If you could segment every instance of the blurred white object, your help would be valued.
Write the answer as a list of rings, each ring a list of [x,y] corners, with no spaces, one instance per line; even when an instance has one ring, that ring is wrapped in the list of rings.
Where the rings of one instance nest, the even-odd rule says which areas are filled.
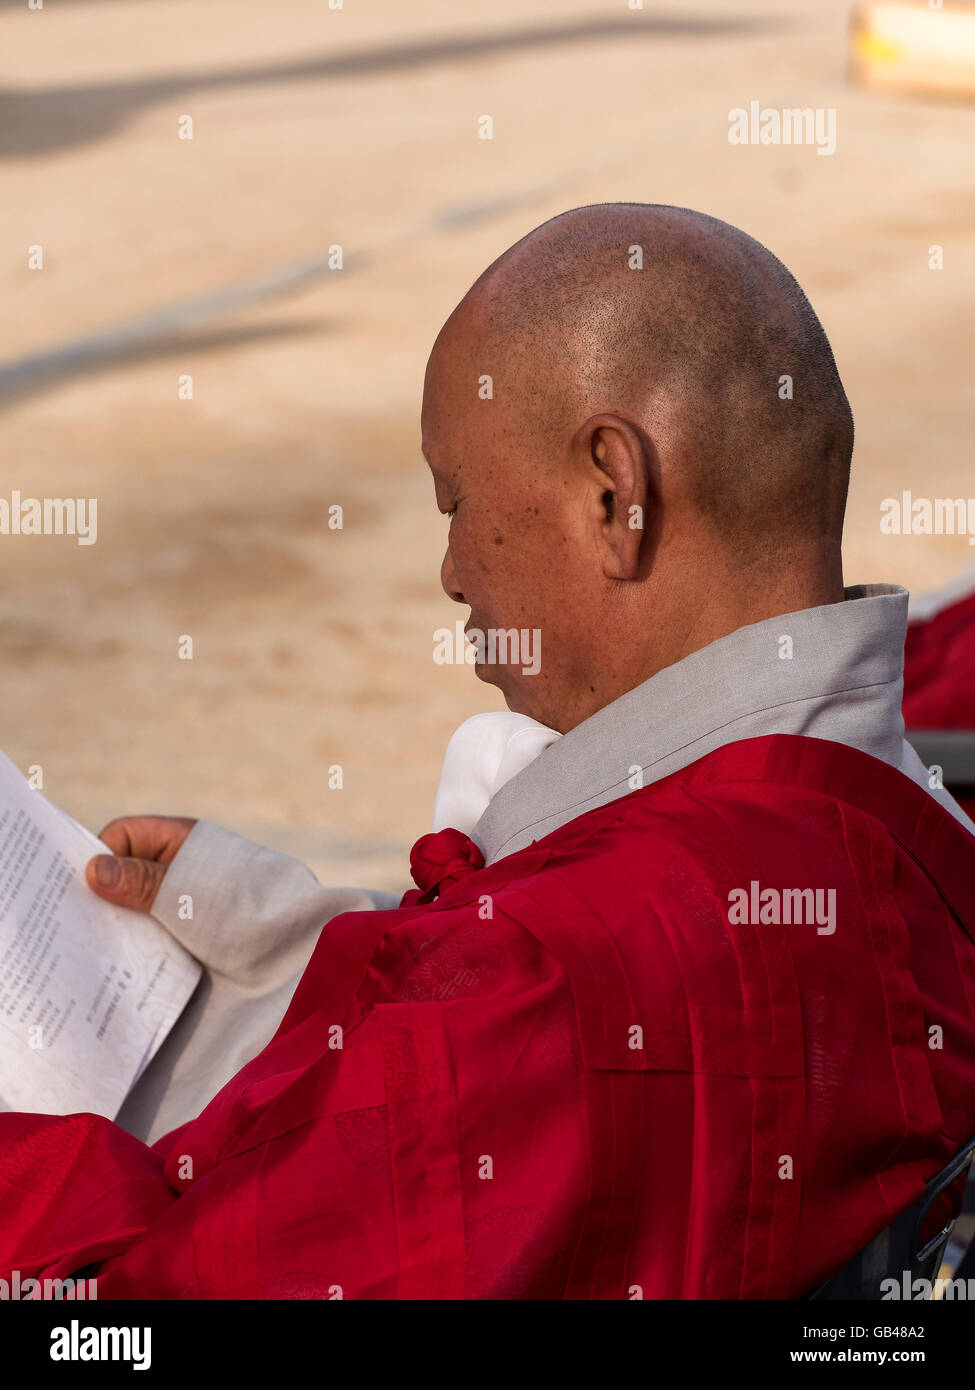
[[[911,594],[909,601],[909,621],[921,621],[933,617],[940,611],[975,591],[975,564],[972,564],[936,590],[927,591],[919,595]]]
[[[970,0],[901,0],[862,0],[853,13],[851,41],[852,77],[862,85],[873,88],[903,90],[975,98],[975,4]]]
[[[447,745],[434,807],[432,830],[437,831],[451,826],[467,834],[473,829],[491,799],[502,786],[531,762],[550,744],[561,737],[558,732],[522,714],[511,712],[491,712],[471,716],[455,732]]]

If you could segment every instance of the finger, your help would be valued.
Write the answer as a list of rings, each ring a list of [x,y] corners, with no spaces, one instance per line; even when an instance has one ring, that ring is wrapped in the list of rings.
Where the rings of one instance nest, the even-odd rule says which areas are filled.
[[[173,858],[195,822],[189,818],[148,815],[118,818],[108,823],[100,832],[99,837],[115,855],[167,862]]]
[[[128,855],[131,848],[128,829],[130,818],[117,818],[106,825],[99,833],[99,838],[117,855]]]
[[[86,865],[86,880],[93,891],[111,903],[141,911],[149,911],[161,886],[166,870],[166,865],[140,858],[97,855]]]

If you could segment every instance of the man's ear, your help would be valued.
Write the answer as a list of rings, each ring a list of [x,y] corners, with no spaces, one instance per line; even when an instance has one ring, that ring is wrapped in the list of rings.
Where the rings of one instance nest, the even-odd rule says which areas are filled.
[[[639,579],[641,572],[641,560],[648,523],[648,506],[652,504],[651,445],[642,429],[623,417],[611,414],[600,414],[589,418],[577,435],[576,442],[580,463],[590,476],[591,491],[590,510],[598,546],[603,553],[604,571],[608,578],[629,581]]]

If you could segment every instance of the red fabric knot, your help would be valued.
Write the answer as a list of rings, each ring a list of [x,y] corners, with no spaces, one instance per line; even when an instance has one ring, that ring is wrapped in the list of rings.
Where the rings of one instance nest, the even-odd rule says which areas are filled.
[[[468,836],[453,828],[448,828],[422,836],[413,846],[410,856],[411,874],[420,891],[414,901],[429,902],[442,890],[484,866],[484,858],[480,849]]]

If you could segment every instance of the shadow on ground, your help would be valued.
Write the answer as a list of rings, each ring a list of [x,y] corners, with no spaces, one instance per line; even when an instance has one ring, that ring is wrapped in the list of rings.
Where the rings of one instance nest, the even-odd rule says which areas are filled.
[[[751,17],[705,18],[655,16],[636,11],[626,16],[594,18],[571,23],[520,28],[492,35],[446,36],[416,42],[385,45],[273,64],[246,66],[233,69],[77,87],[46,87],[21,91],[0,89],[0,158],[15,159],[34,157],[96,141],[120,129],[143,108],[175,97],[225,88],[286,81],[340,80],[439,64],[482,59],[524,51],[625,37],[629,42],[649,42],[662,37],[689,38],[758,34],[781,30],[791,25],[788,19]]]

